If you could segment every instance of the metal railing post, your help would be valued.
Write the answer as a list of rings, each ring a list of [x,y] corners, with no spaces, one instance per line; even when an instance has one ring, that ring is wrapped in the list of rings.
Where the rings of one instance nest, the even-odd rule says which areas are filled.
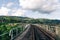
[[[11,40],[13,40],[13,31],[11,31]]]
[[[18,33],[18,28],[16,28],[16,36]]]

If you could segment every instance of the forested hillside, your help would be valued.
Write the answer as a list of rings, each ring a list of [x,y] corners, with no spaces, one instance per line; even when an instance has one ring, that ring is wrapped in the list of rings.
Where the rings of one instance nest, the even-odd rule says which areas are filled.
[[[55,25],[60,24],[60,20],[56,20],[46,19],[38,18],[40,19],[35,19],[26,17],[22,17],[12,16],[0,16],[0,23],[32,23],[36,24],[34,23],[44,24]]]

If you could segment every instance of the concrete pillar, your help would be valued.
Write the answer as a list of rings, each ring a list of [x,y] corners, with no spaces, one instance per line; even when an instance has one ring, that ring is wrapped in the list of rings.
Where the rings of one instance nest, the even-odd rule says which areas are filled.
[[[16,28],[16,37],[18,34],[18,28]]]
[[[50,27],[49,25],[48,30],[51,31],[51,26]]]
[[[58,28],[56,25],[55,30],[56,34],[58,35],[59,32],[58,31],[59,26]]]
[[[13,40],[13,30],[14,29],[10,30],[9,35],[11,38],[10,40]]]
[[[11,32],[11,40],[13,40],[13,29]]]
[[[48,25],[44,26],[47,28],[44,29],[48,30]]]

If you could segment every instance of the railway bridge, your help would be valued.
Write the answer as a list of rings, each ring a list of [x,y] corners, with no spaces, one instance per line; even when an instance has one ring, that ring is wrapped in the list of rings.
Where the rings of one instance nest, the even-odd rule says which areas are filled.
[[[26,29],[19,35],[12,39],[10,40],[56,40],[56,35],[55,34],[45,30],[42,28],[35,25],[30,25],[30,23],[27,27],[26,25]]]

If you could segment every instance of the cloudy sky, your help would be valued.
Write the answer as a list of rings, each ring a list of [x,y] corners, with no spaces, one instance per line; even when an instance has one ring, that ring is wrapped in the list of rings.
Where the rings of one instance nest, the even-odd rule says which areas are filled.
[[[60,21],[60,0],[0,0],[0,16],[21,16],[35,18],[42,18],[55,19],[59,19]]]

